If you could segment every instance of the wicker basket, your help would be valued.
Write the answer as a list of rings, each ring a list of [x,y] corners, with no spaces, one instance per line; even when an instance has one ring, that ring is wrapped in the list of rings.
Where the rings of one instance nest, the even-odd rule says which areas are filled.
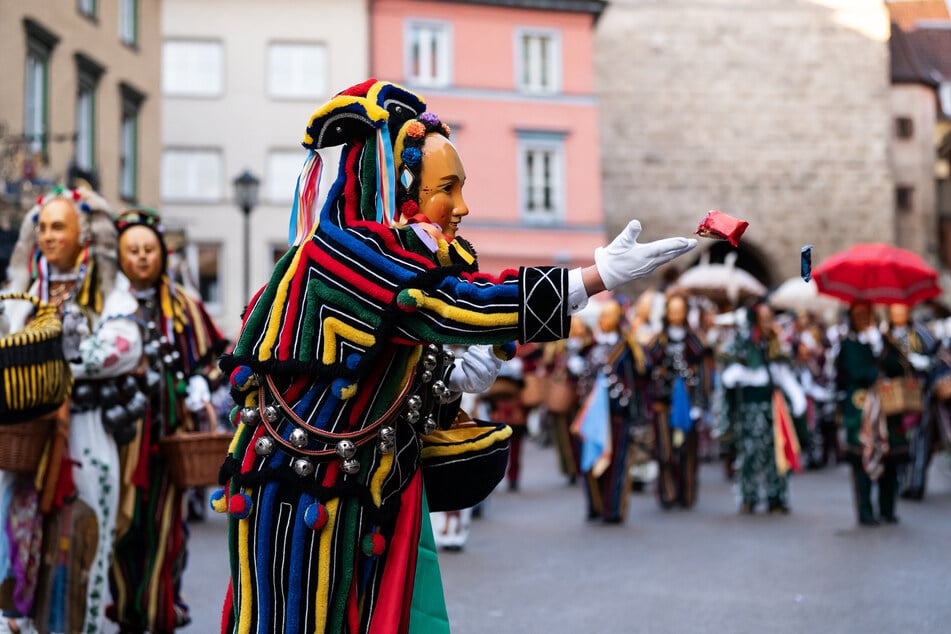
[[[914,377],[904,376],[906,377],[887,378],[879,379],[876,384],[881,403],[883,413],[888,416],[904,413],[916,413],[922,411],[923,401],[920,383]]]
[[[233,434],[214,432],[193,432],[178,434],[164,438],[160,442],[162,452],[167,461],[172,482],[179,488],[210,486],[217,484],[219,469],[226,456]]]
[[[0,469],[7,471],[22,473],[32,473],[36,472],[47,443],[53,436],[56,423],[55,415],[49,415],[45,417],[25,422],[0,426]]]

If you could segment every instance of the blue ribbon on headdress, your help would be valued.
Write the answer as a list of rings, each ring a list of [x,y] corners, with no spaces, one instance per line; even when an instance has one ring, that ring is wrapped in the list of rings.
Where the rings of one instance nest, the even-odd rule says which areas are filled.
[[[395,200],[394,194],[395,190],[395,164],[387,126],[377,128],[377,154],[376,221],[388,227],[395,216],[394,208]]]
[[[297,246],[307,238],[319,222],[319,216],[316,212],[315,208],[318,196],[322,166],[320,155],[315,151],[309,151],[297,180],[293,205],[289,221],[288,236],[288,246]]]

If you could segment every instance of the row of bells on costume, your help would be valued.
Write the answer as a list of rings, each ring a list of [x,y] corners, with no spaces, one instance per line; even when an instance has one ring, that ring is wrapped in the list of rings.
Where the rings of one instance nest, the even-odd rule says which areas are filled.
[[[125,375],[101,381],[77,381],[72,393],[72,401],[79,410],[87,410],[100,407],[103,426],[107,432],[113,435],[119,446],[132,442],[137,432],[137,423],[146,413],[149,403],[149,395],[158,392],[163,376],[157,369],[160,360],[167,367],[180,362],[180,353],[176,350],[169,350],[169,341],[164,336],[144,343],[143,350],[149,362],[149,366],[143,376]],[[184,373],[179,371],[175,373],[176,382],[184,381]]]
[[[407,397],[400,418],[417,429],[423,436],[436,431],[437,423],[433,415],[434,406],[448,403],[452,396],[446,380],[440,379],[433,380],[442,373],[446,379],[455,359],[452,353],[430,344],[422,356],[417,371],[416,392]],[[356,475],[360,470],[360,463],[355,457],[359,445],[352,440],[344,439],[334,443],[334,451],[341,461],[341,468],[347,475]],[[396,429],[390,425],[383,425],[376,435],[376,447],[381,454],[388,454],[394,450],[396,441]],[[294,427],[286,437],[290,444],[299,449],[306,449],[310,443],[311,434],[303,427]],[[278,446],[273,438],[266,434],[255,440],[254,450],[257,455],[263,457],[271,455]],[[308,477],[314,473],[315,465],[309,458],[297,457],[291,463],[292,470],[300,477]],[[240,410],[240,421],[247,425],[258,425],[262,414],[257,407],[245,407]],[[263,414],[272,425],[278,422],[283,416],[282,408],[274,402],[263,407]]]

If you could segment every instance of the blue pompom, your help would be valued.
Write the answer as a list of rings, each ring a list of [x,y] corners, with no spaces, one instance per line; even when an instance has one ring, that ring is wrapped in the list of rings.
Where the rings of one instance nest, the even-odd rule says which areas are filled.
[[[421,152],[419,148],[413,147],[407,147],[402,151],[401,156],[404,163],[412,167],[419,165],[421,158]]]

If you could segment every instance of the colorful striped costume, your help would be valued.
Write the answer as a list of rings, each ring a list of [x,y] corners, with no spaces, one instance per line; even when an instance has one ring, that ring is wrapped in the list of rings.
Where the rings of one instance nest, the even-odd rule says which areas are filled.
[[[277,265],[271,280],[250,302],[233,355],[222,358],[222,368],[230,374],[240,422],[221,474],[224,489],[213,496],[213,508],[230,513],[231,580],[221,629],[223,633],[408,632],[427,631],[448,630],[443,607],[428,615],[413,599],[442,588],[416,588],[418,545],[425,507],[420,466],[420,434],[438,424],[449,425],[452,402],[445,382],[452,358],[431,344],[466,344],[559,339],[567,335],[567,270],[558,268],[525,268],[492,277],[475,272],[475,254],[464,240],[443,241],[422,223],[394,224],[392,181],[393,140],[401,126],[410,124],[426,108],[418,98],[395,85],[371,81],[342,94],[313,114],[304,144],[313,150],[343,143],[338,175],[311,227]],[[294,218],[308,214],[308,176],[305,172]]]
[[[197,373],[223,349],[225,341],[200,302],[187,294],[183,288],[170,285],[165,275],[153,293],[136,293],[139,304],[136,316],[141,324],[154,324],[142,334],[147,347],[156,345],[159,337],[164,337],[178,354],[177,358],[155,358],[147,363],[157,380],[148,387],[148,407],[135,439],[121,450],[122,481],[118,530],[109,578],[114,605],[108,611],[108,617],[127,628],[169,633],[187,622],[188,609],[179,594],[186,554],[187,532],[182,515],[184,491],[172,484],[166,461],[158,450],[161,438],[177,431],[186,423],[187,412],[183,405],[185,378]]]

